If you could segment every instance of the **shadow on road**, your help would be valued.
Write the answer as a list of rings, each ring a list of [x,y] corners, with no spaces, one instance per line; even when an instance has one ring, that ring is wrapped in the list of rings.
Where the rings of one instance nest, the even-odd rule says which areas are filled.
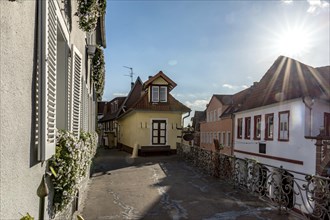
[[[181,219],[203,219],[207,220],[226,219],[295,219],[291,216],[285,215],[278,215],[274,207],[269,206],[254,196],[240,190],[236,190],[226,182],[203,174],[180,160],[176,155],[168,156],[155,156],[132,158],[130,154],[116,149],[106,149],[100,148],[95,159],[94,164],[90,187],[83,212],[84,219]]]

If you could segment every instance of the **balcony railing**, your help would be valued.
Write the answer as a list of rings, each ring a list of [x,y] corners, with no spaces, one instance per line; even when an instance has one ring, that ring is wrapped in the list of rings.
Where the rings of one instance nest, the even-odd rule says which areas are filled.
[[[262,199],[267,201],[277,208],[279,212],[285,212],[294,211],[294,213],[305,219],[330,219],[330,178],[311,175],[284,169],[281,167],[276,167],[260,163],[254,160],[248,159],[242,159],[215,152],[209,151],[199,147],[178,144],[177,148],[177,152],[179,156],[192,165],[203,172],[216,177],[223,179],[232,184],[234,188],[239,188],[257,196]]]

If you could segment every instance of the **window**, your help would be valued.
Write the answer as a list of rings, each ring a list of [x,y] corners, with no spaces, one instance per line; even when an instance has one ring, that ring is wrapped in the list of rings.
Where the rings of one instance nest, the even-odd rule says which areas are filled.
[[[266,121],[265,130],[265,139],[268,140],[273,140],[274,126],[274,114],[266,114],[265,117],[265,123]]]
[[[278,140],[281,141],[288,141],[289,139],[289,111],[282,111],[284,112],[279,112],[279,129]]]
[[[166,144],[166,121],[164,120],[153,120],[152,123],[152,144],[155,145],[162,145]]]
[[[228,130],[227,135],[227,145],[230,146],[231,146],[231,134]]]
[[[242,124],[243,122],[242,118],[238,118],[237,121],[237,138],[241,139],[242,137]]]
[[[152,86],[152,102],[167,102],[167,86]]]
[[[226,133],[224,132],[223,131],[222,136],[223,146],[227,146],[226,143]]]
[[[218,108],[218,120],[220,120],[221,112],[221,108]]]
[[[165,86],[160,86],[160,92],[159,96],[160,102],[167,102],[167,87]]]
[[[330,113],[324,113],[324,131],[326,136],[330,136]]]
[[[251,117],[246,117],[245,120],[245,139],[250,139],[251,131]]]
[[[217,121],[217,112],[218,111],[214,110],[214,121]]]
[[[159,102],[159,87],[157,86],[152,86],[152,102]]]
[[[221,140],[221,133],[219,131],[218,135],[218,139],[220,144],[222,143]]]
[[[261,138],[261,115],[257,115],[259,116],[254,116],[254,139],[256,140],[260,140]]]

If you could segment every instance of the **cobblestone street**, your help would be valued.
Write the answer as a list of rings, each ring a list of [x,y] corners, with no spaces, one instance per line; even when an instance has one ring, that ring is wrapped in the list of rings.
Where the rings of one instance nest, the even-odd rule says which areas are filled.
[[[242,191],[233,189],[233,187],[225,182],[202,174],[178,159],[177,156],[157,156],[141,157],[133,159],[127,153],[114,149],[110,150],[106,149],[100,149],[95,160],[94,171],[90,182],[90,186],[82,214],[85,219],[203,219],[207,220],[224,219],[295,219],[295,216],[279,215],[274,207],[269,206],[257,198]]]

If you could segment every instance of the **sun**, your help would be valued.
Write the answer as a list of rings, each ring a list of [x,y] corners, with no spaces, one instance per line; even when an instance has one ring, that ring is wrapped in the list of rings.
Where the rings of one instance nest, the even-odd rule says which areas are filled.
[[[288,28],[279,33],[276,41],[276,45],[275,46],[280,54],[285,55],[291,57],[298,57],[303,55],[306,53],[308,53],[311,47],[311,39],[310,34],[307,30],[302,27],[295,27],[291,28]]]

